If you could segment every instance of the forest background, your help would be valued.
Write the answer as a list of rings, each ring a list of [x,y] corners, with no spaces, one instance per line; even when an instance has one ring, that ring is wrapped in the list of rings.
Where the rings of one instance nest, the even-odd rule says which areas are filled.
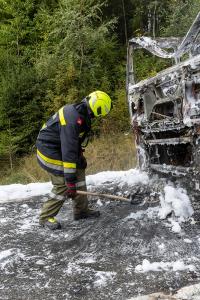
[[[90,173],[107,169],[124,169],[135,165],[134,144],[130,124],[126,99],[126,55],[128,40],[133,37],[144,35],[154,37],[163,36],[184,36],[200,9],[200,0],[112,0],[108,1],[94,0],[0,0],[0,176],[0,183],[27,182],[47,179],[45,174],[37,167],[35,159],[35,141],[39,130],[45,121],[64,104],[78,102],[89,93],[95,90],[101,90],[107,92],[113,100],[114,108],[108,117],[95,123],[93,127],[94,138],[86,155],[89,161],[88,169]],[[136,56],[135,65],[140,80],[146,76],[155,74],[163,67],[163,63],[147,53],[142,52]],[[170,63],[165,61],[166,66]]]

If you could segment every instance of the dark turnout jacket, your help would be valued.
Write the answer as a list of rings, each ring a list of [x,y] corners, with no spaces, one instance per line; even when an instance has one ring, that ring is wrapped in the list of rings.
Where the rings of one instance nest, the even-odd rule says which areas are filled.
[[[61,175],[65,177],[66,181],[71,182],[76,182],[76,168],[82,168],[81,164],[82,156],[82,144],[87,136],[91,128],[91,121],[87,105],[85,101],[83,101],[78,104],[66,105],[63,107],[56,113],[45,123],[40,131],[36,142],[37,150],[37,155],[38,161],[42,168],[56,175]]]

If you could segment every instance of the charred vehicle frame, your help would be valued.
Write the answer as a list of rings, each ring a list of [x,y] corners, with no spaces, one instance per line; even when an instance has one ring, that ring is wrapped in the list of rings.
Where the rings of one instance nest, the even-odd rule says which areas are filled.
[[[199,41],[200,25],[200,12],[196,18],[184,39],[176,38],[161,38],[154,40],[148,37],[140,37],[129,40],[127,59],[127,96],[132,125],[135,132],[138,162],[139,167],[143,170],[148,170],[162,173],[177,177],[187,177],[192,178],[195,183],[195,188],[199,190],[200,172],[200,45]],[[137,49],[142,49],[149,52],[158,57],[171,59],[173,62],[172,66],[156,74],[158,75],[137,82],[134,61],[134,54]]]

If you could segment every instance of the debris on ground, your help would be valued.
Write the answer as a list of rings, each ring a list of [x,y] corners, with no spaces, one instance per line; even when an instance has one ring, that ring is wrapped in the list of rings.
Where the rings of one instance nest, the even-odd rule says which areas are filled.
[[[91,205],[101,211],[100,219],[90,220],[73,221],[71,201],[66,201],[58,217],[63,229],[58,232],[52,232],[39,226],[38,217],[41,205],[51,188],[49,183],[35,185],[35,194],[40,190],[43,196],[34,196],[34,184],[26,186],[5,186],[1,189],[0,216],[1,243],[0,250],[0,287],[1,299],[42,300],[48,298],[61,300],[80,299],[118,299],[128,299],[158,292],[168,295],[175,295],[176,291],[184,286],[198,283],[200,279],[200,225],[192,211],[191,195],[184,188],[175,186],[171,182],[156,178],[149,178],[148,174],[133,169],[128,171],[120,172],[103,172],[87,178],[89,190],[97,190],[103,193],[110,193],[127,196],[135,191],[135,197],[142,200],[138,205],[107,200],[90,198]],[[179,209],[181,200],[184,204],[184,209]],[[14,195],[18,190],[17,199],[22,201],[15,201]],[[131,186],[131,177],[135,179]],[[179,226],[179,231],[173,228]],[[162,213],[166,208],[166,214]]]

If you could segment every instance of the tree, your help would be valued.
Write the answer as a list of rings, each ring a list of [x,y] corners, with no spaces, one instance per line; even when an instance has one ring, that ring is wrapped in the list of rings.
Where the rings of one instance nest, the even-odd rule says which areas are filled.
[[[114,67],[118,63],[116,49],[116,39],[110,34],[114,29],[115,19],[103,22],[102,17],[102,9],[104,5],[101,1],[87,0],[67,0],[60,0],[58,8],[52,13],[42,8],[37,17],[38,29],[43,40],[41,44],[41,51],[40,56],[36,63],[36,67],[39,75],[42,80],[46,81],[47,91],[43,104],[48,113],[55,111],[63,104],[71,102],[78,101],[94,89],[100,89],[112,92],[115,80]]]
[[[1,1],[1,10],[3,17],[0,26],[0,44],[2,45],[0,55],[0,110],[0,127],[1,131],[0,135],[1,143],[4,144],[5,138],[7,136],[9,140],[11,131],[13,134],[12,143],[15,153],[22,154],[27,152],[34,140],[36,131],[38,131],[38,126],[36,126],[36,120],[41,117],[41,106],[38,100],[38,95],[40,92],[39,85],[33,63],[33,59],[36,54],[35,42],[37,41],[34,20],[34,14],[36,10],[36,3],[29,0],[23,1],[18,0],[13,2],[14,1]],[[8,119],[9,121],[9,132],[8,129]],[[26,115],[28,111],[30,115]],[[38,101],[37,105],[34,104]]]
[[[115,108],[104,125],[98,123],[95,128],[116,128],[120,123],[120,130],[126,127],[125,123],[129,124],[125,103],[126,51],[127,41],[131,37],[143,34],[158,37],[160,33],[164,35],[181,34],[191,23],[200,0],[165,0],[161,2],[156,0],[112,0],[108,1],[100,0],[17,0],[0,0],[0,114],[0,154],[22,155],[29,152],[36,139],[39,129],[44,121],[64,104],[79,101],[90,92],[97,89],[103,90],[110,94],[114,102]],[[141,79],[148,71],[155,72],[159,70],[160,64],[155,64],[154,58],[143,55],[137,58],[136,65],[139,69]],[[165,31],[166,23],[168,27]],[[122,114],[126,116],[122,118]]]
[[[198,13],[199,11],[200,4],[200,0],[190,0],[192,1],[186,0],[178,0],[176,1],[172,1],[170,12],[166,19],[167,23],[167,26],[162,31],[164,35],[169,36],[184,36],[187,32]]]

